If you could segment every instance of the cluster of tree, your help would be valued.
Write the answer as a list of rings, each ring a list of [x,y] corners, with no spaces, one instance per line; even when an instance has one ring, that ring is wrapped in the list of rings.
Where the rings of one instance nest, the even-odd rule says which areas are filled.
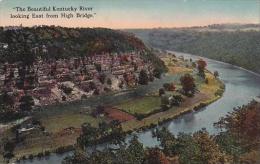
[[[7,92],[4,92],[0,94],[0,123],[11,121],[22,117],[26,114],[22,112],[18,112],[14,110],[14,102],[13,98],[9,95],[8,94]],[[22,97],[21,100],[21,107],[24,109],[23,107],[28,107],[28,102],[26,97]]]
[[[139,84],[143,85],[147,85],[150,80],[149,81],[149,76],[146,71],[147,70],[141,70],[139,74],[139,82],[138,80]]]
[[[15,144],[12,140],[5,138],[4,138],[0,140],[0,153],[2,150],[3,156],[4,158],[9,159],[13,157],[14,156],[13,152],[15,148]]]
[[[144,70],[144,69],[140,71],[139,76],[138,83],[142,85],[146,85],[150,82],[148,81],[153,81],[154,79],[154,77],[159,78],[161,78],[162,73],[166,71],[167,70],[160,70],[157,66],[153,71],[153,72],[148,74],[146,70]]]
[[[17,50],[18,53],[25,49],[29,52],[31,52],[31,48],[37,47],[41,49],[43,45],[47,47],[48,51],[48,54],[44,54],[43,51],[37,51],[38,55],[44,57],[61,58],[73,56],[79,56],[88,54],[91,55],[98,53],[107,52],[120,52],[136,50],[142,50],[146,48],[143,43],[132,35],[119,31],[109,29],[101,28],[76,28],[54,27],[44,26],[33,28],[25,27],[19,30],[11,30],[1,31],[2,36],[0,42],[7,43],[8,45],[8,50],[11,54],[11,57],[5,56],[7,60],[16,60],[14,54]],[[21,54],[15,54],[21,59]]]
[[[181,106],[179,105],[183,102],[183,98],[182,95],[178,94],[169,95],[165,94],[161,96],[161,106],[162,110],[166,110],[174,106]]]
[[[119,148],[115,149],[110,148],[103,151],[96,151],[91,154],[87,154],[84,152],[76,151],[72,157],[68,157],[64,160],[64,164],[84,163],[97,164],[117,164],[121,163],[138,164],[168,164],[169,162],[179,164],[197,164],[220,163],[256,163],[257,155],[253,158],[250,155],[249,161],[246,157],[249,152],[256,151],[259,155],[260,127],[260,103],[253,101],[247,105],[241,107],[235,108],[233,112],[222,118],[214,125],[218,128],[225,130],[216,135],[210,135],[205,128],[192,134],[179,133],[176,137],[165,127],[153,131],[153,137],[156,137],[160,144],[160,148],[144,148],[142,144],[138,140],[135,135],[127,147],[125,142],[119,142]],[[176,159],[173,161],[169,160],[171,159]]]
[[[227,160],[225,156],[221,151],[219,147],[212,137],[211,137],[205,129],[199,131],[194,133],[195,134],[188,134],[180,133],[176,136],[175,136],[169,132],[170,131],[165,128],[161,128],[163,129],[157,129],[157,130],[153,132],[153,135],[160,141],[162,149],[165,154],[166,155],[170,157],[175,157],[177,156],[179,160],[179,163],[184,164],[191,163],[189,164],[204,163],[224,163],[225,160]]]
[[[54,59],[75,57],[105,53],[137,51],[141,51],[143,52],[142,56],[145,61],[149,61],[153,63],[159,72],[167,70],[163,63],[158,57],[145,47],[144,43],[133,35],[125,32],[103,28],[70,28],[50,26],[33,27],[25,27],[18,30],[5,30],[0,27],[0,43],[7,43],[9,48],[0,48],[0,63],[3,63],[7,61],[10,63],[21,61],[26,65],[31,65],[36,58],[40,57],[44,59]]]
[[[215,127],[221,129],[220,134],[216,136],[216,140],[219,145],[223,151],[230,155],[235,163],[241,163],[245,162],[250,163],[256,163],[256,157],[260,155],[259,147],[260,145],[260,107],[260,103],[256,102],[257,101],[253,101],[246,105],[240,107],[234,108],[233,112],[231,112],[224,117],[219,120],[219,122],[215,123]],[[248,154],[253,151],[257,151],[255,156],[250,156],[248,160],[247,155]]]
[[[194,29],[162,29],[140,30],[130,30],[142,39],[148,45],[158,48],[183,52],[194,54],[210,58],[229,63],[243,67],[259,73],[260,71],[260,50],[259,46],[260,38],[260,32],[257,30],[236,30],[238,29],[230,31],[231,30],[205,30],[203,27],[201,31],[200,28]]]
[[[30,112],[33,108],[34,104],[34,100],[33,100],[32,96],[28,95],[24,95],[26,96],[21,97],[20,102],[20,108],[22,112],[27,112],[25,111]]]
[[[77,142],[77,143],[83,150],[88,146],[92,145],[96,145],[99,143],[106,141],[111,141],[111,143],[115,144],[119,144],[123,142],[124,140],[124,135],[125,135],[122,129],[120,122],[116,121],[112,121],[108,123],[104,122],[99,123],[98,127],[94,127],[92,126],[88,123],[84,123],[82,126],[82,134],[78,137]]]
[[[68,157],[64,159],[63,164],[83,164],[87,163],[92,164],[120,164],[124,163],[133,164],[169,164],[169,161],[163,152],[158,148],[144,149],[143,144],[139,142],[137,136],[133,136],[133,137],[130,141],[128,147],[126,143],[121,144],[118,149],[106,149],[102,151],[96,151],[89,155],[88,155],[84,152],[80,151],[82,150],[77,149],[72,157]]]

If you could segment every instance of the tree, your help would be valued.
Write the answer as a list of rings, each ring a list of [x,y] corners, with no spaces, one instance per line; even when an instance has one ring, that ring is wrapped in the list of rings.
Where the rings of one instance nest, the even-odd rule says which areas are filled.
[[[218,71],[214,71],[214,74],[215,78],[219,77],[219,75]]]
[[[145,164],[170,164],[164,153],[158,148],[153,148],[149,150],[148,153],[147,157],[146,158]]]
[[[240,158],[241,155],[253,150],[255,150],[257,144],[258,146],[259,144],[260,133],[259,135],[260,127],[260,115],[259,111],[260,107],[260,103],[256,102],[257,101],[253,101],[248,104],[240,107],[234,108],[232,112],[228,113],[226,116],[221,118],[218,122],[214,124],[214,126],[220,129],[225,129],[225,131],[216,136],[216,141],[226,153],[232,155],[235,163],[239,163],[241,159]]]
[[[63,92],[67,95],[70,95],[72,93],[73,89],[67,86],[63,85],[62,84],[61,88]]]
[[[207,65],[206,61],[202,60],[204,59],[199,59],[197,62],[197,66],[199,73],[200,76],[204,78],[205,78],[205,72],[204,72]]]
[[[107,149],[103,150],[105,151],[97,151],[93,152],[88,161],[86,163],[86,161],[83,163],[81,164],[89,164],[87,163],[92,164],[113,164],[114,159],[115,161],[114,153],[111,151]],[[74,163],[77,164],[79,163]]]
[[[157,129],[154,131],[153,132],[153,137],[156,137],[159,142],[160,142],[160,146],[163,148],[163,152],[168,156],[170,156],[174,155],[173,148],[174,145],[176,140],[174,135],[165,127],[161,128],[163,129]]]
[[[143,85],[147,85],[149,80],[149,78],[147,72],[145,70],[141,70],[139,74],[139,84]]]
[[[219,163],[224,160],[224,156],[220,150],[218,145],[217,145],[213,139],[205,129],[203,129],[199,131],[194,133],[193,136],[194,139],[196,144],[198,145],[199,150],[197,160],[198,158],[198,162],[203,163]]]
[[[99,75],[99,79],[102,84],[104,84],[105,83],[106,75],[103,73]]]
[[[180,105],[182,102],[183,101],[183,97],[180,95],[172,95],[171,98],[170,105],[180,106]]]
[[[31,111],[34,104],[34,100],[33,100],[32,96],[28,95],[23,96],[20,100],[20,109],[23,111]]]
[[[122,126],[119,121],[115,120],[114,120],[110,122],[109,125],[111,129],[111,133],[110,135],[111,143],[116,144],[114,145],[119,145],[123,143],[124,141],[125,140],[123,131]]]
[[[162,88],[160,88],[159,91],[159,96],[163,96],[161,95],[165,94],[165,90]]]
[[[180,78],[180,83],[181,81],[182,88],[186,96],[187,95],[191,95],[189,94],[193,95],[195,91],[195,87],[196,87],[195,85],[195,81],[193,77],[189,74],[186,74]]]
[[[3,144],[2,142],[3,146],[4,154],[3,154],[5,158],[9,159],[13,157],[13,152],[15,147],[15,143],[12,141],[8,139],[4,138],[3,140]]]
[[[98,129],[92,126],[88,123],[84,123],[83,125],[82,123],[81,130],[82,128],[82,133],[77,139],[77,143],[80,147],[80,148],[84,150],[86,146],[94,144],[96,144],[97,138],[98,140],[99,132],[98,134]]]
[[[130,145],[128,146],[127,151],[129,153],[130,159],[128,159],[129,162],[135,164],[142,164],[145,156],[145,152],[143,147],[143,143],[142,145],[138,140],[138,138],[135,134],[130,142]]]
[[[0,104],[1,104],[6,107],[11,108],[13,108],[14,101],[12,97],[6,92],[2,92],[4,93],[0,94]]]
[[[160,79],[161,77],[162,71],[161,71],[157,68],[156,67],[153,71],[153,76]]]

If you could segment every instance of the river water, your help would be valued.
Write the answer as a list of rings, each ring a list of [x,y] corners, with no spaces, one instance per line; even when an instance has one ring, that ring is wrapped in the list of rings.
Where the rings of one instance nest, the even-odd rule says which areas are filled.
[[[219,132],[213,127],[213,123],[217,122],[219,118],[225,116],[228,112],[232,111],[234,107],[240,106],[249,102],[255,97],[260,95],[260,75],[256,74],[235,66],[221,62],[205,58],[202,58],[208,62],[207,68],[211,71],[218,71],[220,75],[220,79],[225,83],[226,89],[224,93],[222,98],[217,101],[198,111],[191,113],[186,114],[180,117],[162,125],[163,126],[168,128],[173,134],[177,134],[180,132],[191,133],[201,129],[205,128],[212,134]],[[95,104],[97,100],[98,101],[102,101],[104,103],[110,103],[112,98],[113,101],[118,101],[122,99],[129,98],[141,96],[148,92],[152,91],[157,88],[161,86],[163,82],[168,82],[175,79],[169,76],[162,79],[164,80],[157,80],[150,85],[149,87],[145,86],[139,88],[134,91],[128,92],[122,95],[120,95],[101,97],[87,101],[87,104],[91,106]],[[72,154],[72,152],[69,152],[62,155],[52,154],[51,156],[41,159],[35,159],[31,161],[29,160],[20,163],[29,164],[59,164],[65,156]],[[152,137],[152,130],[148,130],[148,131],[137,133],[139,139],[145,146],[149,147],[156,146],[159,144],[157,140]],[[178,56],[184,56],[184,58],[189,59],[191,58],[195,60],[202,57],[186,54],[182,53],[174,52]],[[85,100],[81,102],[73,105],[73,107],[82,108],[87,105]],[[66,104],[65,108],[71,109],[72,106]],[[132,137],[128,137],[127,140],[128,140]]]

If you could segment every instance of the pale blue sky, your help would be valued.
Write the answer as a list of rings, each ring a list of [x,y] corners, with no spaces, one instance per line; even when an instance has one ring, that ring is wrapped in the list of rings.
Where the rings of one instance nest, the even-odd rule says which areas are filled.
[[[70,26],[95,27],[126,28],[141,28],[164,27],[174,27],[193,26],[197,26],[218,23],[259,23],[260,17],[260,0],[1,0],[0,5],[0,25],[18,25],[22,23],[24,25],[38,25],[40,24]],[[81,5],[93,7],[94,11],[96,14],[94,18],[90,19],[42,19],[9,19],[11,13],[18,14],[11,8],[18,6],[25,7],[30,6],[34,7],[53,6],[53,5],[59,7],[67,7],[72,6],[77,7]]]

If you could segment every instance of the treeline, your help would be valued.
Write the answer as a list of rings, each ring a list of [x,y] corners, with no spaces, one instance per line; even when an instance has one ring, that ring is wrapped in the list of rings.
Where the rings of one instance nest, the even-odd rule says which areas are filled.
[[[104,53],[120,53],[132,51],[136,51],[143,52],[142,59],[150,61],[159,69],[165,71],[166,69],[162,61],[149,50],[147,48],[141,40],[137,38],[132,34],[126,32],[103,28],[70,28],[50,26],[26,27],[16,29],[5,29],[0,26],[0,42],[2,47],[0,47],[0,63],[8,62],[11,63],[20,61],[29,66],[36,58],[40,57],[43,59],[55,59],[86,56]],[[2,44],[8,44],[8,48],[3,48]]]
[[[180,133],[176,136],[171,134],[169,130],[165,128],[157,129],[153,132],[153,136],[160,142],[160,148],[144,148],[142,144],[138,140],[136,136],[133,137],[128,146],[123,142],[118,142],[118,148],[108,148],[102,151],[96,151],[89,154],[77,148],[73,156],[68,157],[62,162],[65,164],[79,164],[83,163],[96,164],[117,164],[121,163],[136,164],[188,164],[225,163],[233,164],[242,163],[258,163],[257,158],[259,157],[260,125],[260,104],[254,101],[244,106],[236,108],[230,113],[221,119],[215,125],[216,128],[225,129],[225,130],[216,135],[211,135],[204,129],[191,134]]]
[[[19,45],[22,46],[23,45],[29,48],[39,47],[40,49],[44,44],[47,48],[48,52],[48,56],[59,58],[75,56],[88,55],[94,55],[95,53],[110,52],[122,52],[136,50],[141,50],[145,49],[144,43],[132,35],[128,34],[124,32],[103,28],[72,28],[44,26],[42,27],[37,27],[33,28],[25,27],[20,29],[14,30],[11,29],[7,30],[0,28],[1,39],[0,42],[8,44],[11,53],[16,50],[19,51]]]
[[[206,57],[229,63],[240,66],[247,69],[260,73],[260,32],[255,30],[248,31],[242,30],[232,30],[228,31],[216,29],[212,30],[207,30],[198,28],[196,29],[162,29],[140,30],[130,30],[134,33],[142,39],[143,39],[145,43],[153,47],[170,50],[172,50],[189,53]]]

